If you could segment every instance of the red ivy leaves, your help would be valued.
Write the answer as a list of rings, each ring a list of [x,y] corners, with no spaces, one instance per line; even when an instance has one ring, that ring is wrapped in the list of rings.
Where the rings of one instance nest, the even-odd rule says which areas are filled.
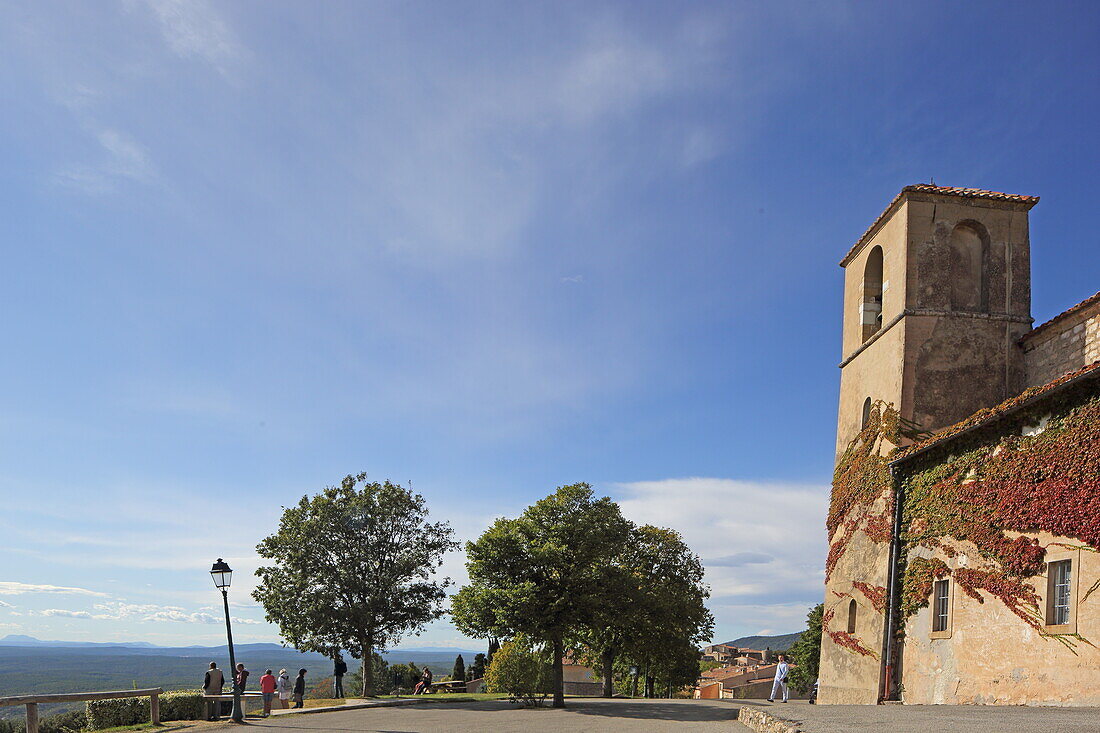
[[[905,539],[910,547],[948,548],[940,540],[948,538],[972,543],[993,566],[981,569],[956,569],[954,577],[967,594],[981,601],[980,590],[996,598],[1033,628],[1041,628],[1038,595],[1026,579],[1044,572],[1045,550],[1034,537],[1013,535],[1043,531],[1100,547],[1100,397],[1086,392],[1084,401],[1069,392],[1046,407],[1053,415],[1045,431],[1031,437],[1004,435],[994,447],[988,440],[962,455],[927,464],[906,478]],[[903,615],[909,615],[928,602],[933,575],[923,558],[911,558],[903,582]],[[1095,393],[1095,379],[1082,386]],[[1018,429],[1018,420],[1008,424],[1010,429]]]
[[[825,570],[827,583],[856,530],[861,528],[872,542],[883,543],[891,540],[894,496],[886,459],[879,453],[885,440],[895,445],[900,441],[901,421],[894,407],[879,400],[873,405],[866,425],[850,443],[838,462],[834,474],[830,507],[827,522],[828,536],[831,542]],[[870,514],[870,509],[879,498],[885,496],[886,506],[882,513]]]
[[[1038,609],[1040,600],[1033,587],[1017,578],[1008,577],[998,571],[961,568],[954,571],[953,576],[960,588],[980,603],[985,602],[978,591],[982,590],[999,599],[1006,607],[1036,630],[1041,630],[1042,624]]]
[[[861,592],[871,603],[874,608],[880,613],[885,611],[887,597],[885,588],[880,586],[874,585],[861,581],[854,581],[853,586]]]
[[[947,577],[951,572],[944,562],[938,558],[911,557],[908,562],[902,584],[903,588],[901,606],[902,617],[906,618],[915,613],[918,609],[928,605],[935,580]]]
[[[871,656],[877,658],[877,654],[871,650],[864,647],[858,639],[846,631],[834,631],[829,628],[831,622],[835,614],[834,610],[830,609],[824,613],[822,620],[822,625],[823,629],[836,645],[848,650],[859,654],[862,656]]]

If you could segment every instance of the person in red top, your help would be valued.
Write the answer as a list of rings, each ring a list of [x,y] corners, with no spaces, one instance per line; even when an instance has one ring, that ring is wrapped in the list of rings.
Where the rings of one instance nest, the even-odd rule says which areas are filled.
[[[276,679],[273,675],[271,669],[268,669],[260,679],[259,683],[263,701],[263,716],[267,717],[271,714],[272,703],[276,689]]]

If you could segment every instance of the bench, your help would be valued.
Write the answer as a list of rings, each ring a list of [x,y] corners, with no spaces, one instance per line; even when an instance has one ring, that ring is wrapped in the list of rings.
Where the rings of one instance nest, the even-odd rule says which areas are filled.
[[[258,701],[262,702],[262,693],[257,691],[245,691],[240,693],[241,701],[242,713],[247,714],[247,705],[248,701]],[[204,701],[211,701],[218,700],[224,702],[232,702],[234,696],[232,692],[228,693],[223,693],[215,695],[205,694],[202,695]],[[220,705],[218,712],[220,717]]]

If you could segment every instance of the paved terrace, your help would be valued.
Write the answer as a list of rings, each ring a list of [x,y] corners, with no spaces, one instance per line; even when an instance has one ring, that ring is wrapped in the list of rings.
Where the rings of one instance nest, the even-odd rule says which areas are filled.
[[[770,704],[761,700],[728,700],[733,705],[762,709],[774,716],[796,723],[795,728],[806,733],[847,733],[851,731],[877,731],[893,733],[1036,733],[1100,733],[1100,708],[946,705],[874,705],[868,706],[840,705],[812,706],[803,701]]]
[[[465,702],[433,702],[397,707],[381,707],[307,714],[281,715],[266,719],[249,719],[248,727],[256,733],[281,733],[285,731],[333,731],[389,733],[486,733],[560,733],[570,731],[601,733],[685,733],[689,731],[735,733],[748,733],[748,729],[736,722],[738,707],[727,701],[660,700],[610,700],[590,699],[567,699],[566,709],[519,709],[505,701]]]
[[[850,731],[880,731],[892,733],[1002,733],[1100,733],[1100,709],[990,706],[811,706],[802,701],[770,704],[760,700],[611,700],[591,699],[567,699],[567,709],[518,709],[504,701],[464,702],[434,702],[396,707],[378,707],[306,714],[281,715],[270,719],[249,719],[249,728],[268,733],[287,731],[321,731],[395,733],[437,732],[442,733],[558,733],[562,731],[591,731],[595,733],[675,733],[686,731],[745,733],[751,730],[736,721],[741,706],[764,711],[791,722],[790,729],[808,733],[846,733]]]

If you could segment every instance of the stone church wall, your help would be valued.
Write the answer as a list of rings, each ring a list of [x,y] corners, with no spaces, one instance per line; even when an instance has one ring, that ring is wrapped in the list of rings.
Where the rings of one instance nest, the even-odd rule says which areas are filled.
[[[1047,383],[1063,374],[1100,360],[1100,292],[1066,314],[1030,333],[1022,340],[1027,368],[1028,386],[1037,386]]]
[[[1090,644],[1100,641],[1100,618],[1094,610],[1099,601],[1095,593],[1086,600],[1082,598],[1100,577],[1100,555],[1093,551],[1067,550],[1062,545],[1080,546],[1079,540],[1042,533],[1029,535],[1046,547],[1048,560],[1073,558],[1075,574],[1075,633],[1090,643],[1072,637],[1066,638],[1073,648],[1027,625],[999,600],[980,591],[983,601],[975,600],[952,582],[950,634],[945,638],[934,638],[930,607],[921,608],[905,625],[902,698],[906,704],[979,704],[1100,706],[1100,650]],[[980,566],[981,560],[976,548],[959,544],[955,558],[936,553],[953,574],[962,568]],[[1041,599],[1047,597],[1046,576],[1038,576],[1027,581]]]
[[[970,432],[963,431],[899,459],[894,465],[904,493],[902,535],[907,561],[901,584],[900,609],[904,632],[902,651],[902,700],[908,704],[987,704],[1100,705],[1100,549],[1100,367],[1084,368],[1041,390],[1000,405]],[[947,583],[948,611],[943,629],[933,629],[936,583]],[[1069,562],[1069,582],[1056,589],[1052,564]],[[1058,598],[1066,599],[1065,618],[1058,609]]]

